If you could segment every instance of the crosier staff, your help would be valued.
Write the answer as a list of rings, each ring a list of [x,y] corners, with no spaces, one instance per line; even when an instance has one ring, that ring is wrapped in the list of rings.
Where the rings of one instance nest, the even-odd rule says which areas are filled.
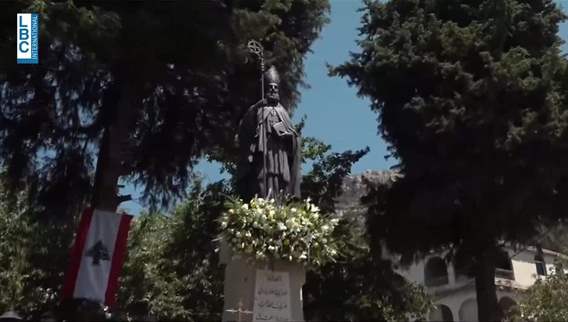
[[[264,52],[263,46],[258,42],[254,40],[250,40],[247,44],[250,53],[255,55],[258,57],[260,65],[260,70],[261,70],[260,74],[261,84],[261,97],[264,101],[264,78],[263,76],[265,71]]]
[[[250,53],[258,57],[260,66],[261,93],[261,102],[264,102],[265,97],[264,82],[265,63],[264,60],[264,49],[262,45],[258,42],[254,40],[250,40],[247,44]],[[265,190],[266,190],[268,186],[267,177],[266,157],[266,153],[263,153],[263,179]],[[267,191],[265,196],[261,196],[264,198],[268,198],[272,191]],[[262,119],[265,120],[264,109],[263,111],[263,115]]]

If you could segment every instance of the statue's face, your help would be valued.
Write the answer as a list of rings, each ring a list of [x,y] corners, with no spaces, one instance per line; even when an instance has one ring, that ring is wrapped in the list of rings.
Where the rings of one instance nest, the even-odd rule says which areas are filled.
[[[278,84],[276,83],[268,83],[267,85],[266,96],[268,100],[274,103],[279,102],[279,91]]]

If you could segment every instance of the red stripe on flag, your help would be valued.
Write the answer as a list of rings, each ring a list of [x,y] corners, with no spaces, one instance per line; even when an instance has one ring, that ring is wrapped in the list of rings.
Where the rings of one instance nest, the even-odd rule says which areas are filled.
[[[93,214],[93,209],[90,208],[85,209],[81,218],[74,244],[71,250],[70,257],[70,261],[64,284],[62,291],[62,298],[65,299],[73,298],[77,277],[80,267],[83,252]]]
[[[128,232],[132,216],[124,214],[122,216],[117,234],[114,251],[113,252],[111,268],[109,276],[108,284],[105,296],[105,304],[111,307],[115,302],[115,295],[119,285],[118,279],[122,268],[127,246]]]

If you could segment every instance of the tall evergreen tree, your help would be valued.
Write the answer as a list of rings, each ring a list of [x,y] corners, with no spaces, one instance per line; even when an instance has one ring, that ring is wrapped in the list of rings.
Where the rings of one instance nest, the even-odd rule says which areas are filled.
[[[327,19],[328,1],[201,1],[163,2],[145,1],[129,3],[66,1],[22,1],[2,3],[0,60],[3,67],[0,71],[0,157],[13,191],[21,187],[30,188],[32,199],[54,214],[77,213],[65,207],[90,200],[94,206],[112,210],[128,197],[117,196],[119,177],[145,186],[145,196],[153,204],[167,204],[174,197],[182,195],[191,177],[191,168],[199,157],[209,154],[216,158],[229,158],[234,150],[235,128],[244,111],[260,97],[258,64],[247,56],[246,43],[249,39],[261,40],[266,50],[266,64],[274,64],[284,71],[283,95],[293,106],[298,100],[298,86],[302,84],[304,56]],[[40,64],[36,66],[17,66],[14,55],[13,15],[25,11],[38,12],[40,16]]]
[[[560,54],[558,26],[565,17],[553,0],[393,0],[389,1],[366,1],[361,29],[360,52],[352,54],[350,61],[332,70],[335,74],[349,79],[349,83],[358,87],[359,94],[371,98],[371,108],[378,113],[379,132],[390,145],[392,154],[399,162],[400,178],[381,197],[378,189],[370,198],[369,220],[375,246],[385,239],[389,248],[404,254],[409,258],[439,247],[451,247],[454,260],[466,259],[473,264],[480,321],[497,320],[497,303],[494,283],[496,259],[501,241],[524,242],[534,235],[541,224],[553,222],[564,216],[567,200],[568,107],[566,60]]]

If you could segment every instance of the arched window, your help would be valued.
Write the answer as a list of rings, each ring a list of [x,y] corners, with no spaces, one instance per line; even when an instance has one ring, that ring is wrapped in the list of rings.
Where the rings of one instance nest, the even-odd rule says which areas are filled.
[[[435,321],[452,322],[454,321],[452,312],[451,311],[449,307],[445,305],[436,305],[435,309],[430,312],[429,317],[429,321]]]
[[[448,284],[448,278],[447,267],[445,263],[441,258],[437,257],[433,257],[428,260],[425,266],[425,286],[436,286]]]
[[[478,320],[478,312],[477,303],[475,299],[471,298],[463,302],[460,308],[459,313],[459,320],[462,321],[473,322],[477,322]]]

